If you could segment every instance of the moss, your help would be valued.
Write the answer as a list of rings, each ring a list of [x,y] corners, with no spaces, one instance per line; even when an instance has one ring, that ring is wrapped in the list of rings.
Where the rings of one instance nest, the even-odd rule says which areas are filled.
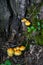
[[[36,44],[39,45],[43,45],[43,30],[41,30],[39,34],[40,35],[37,35],[34,37],[36,41]]]

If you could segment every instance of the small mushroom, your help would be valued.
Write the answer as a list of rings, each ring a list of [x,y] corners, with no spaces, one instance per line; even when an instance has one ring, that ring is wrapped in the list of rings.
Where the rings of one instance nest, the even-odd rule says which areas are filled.
[[[20,46],[20,51],[24,51],[25,50],[25,46]]]
[[[16,51],[16,48],[13,48],[14,51]]]
[[[23,53],[19,50],[16,50],[14,53],[15,56],[19,56]]]
[[[12,57],[13,55],[13,49],[12,48],[8,48],[7,51],[8,56]]]
[[[24,17],[21,21],[22,22],[26,22],[27,21]]]
[[[19,47],[16,47],[16,50],[19,50]]]
[[[19,47],[15,47],[17,48],[13,48],[14,51],[19,50]]]
[[[31,22],[30,24],[30,21],[26,21],[25,24],[26,26],[30,26]]]

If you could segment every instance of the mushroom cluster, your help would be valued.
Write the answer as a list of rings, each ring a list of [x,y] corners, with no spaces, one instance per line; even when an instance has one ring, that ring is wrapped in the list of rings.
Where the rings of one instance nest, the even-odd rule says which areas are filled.
[[[20,21],[23,23],[25,23],[26,26],[30,26],[31,22],[28,20],[24,18]]]
[[[25,50],[25,46],[20,46],[18,47],[12,48],[8,48],[7,51],[8,56],[11,57],[14,55],[17,56],[19,56],[23,53],[21,52]]]

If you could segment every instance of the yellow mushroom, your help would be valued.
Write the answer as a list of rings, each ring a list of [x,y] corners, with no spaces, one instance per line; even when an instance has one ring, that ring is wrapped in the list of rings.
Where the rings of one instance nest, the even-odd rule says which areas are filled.
[[[19,50],[19,47],[15,47],[17,48],[13,48],[14,51]]]
[[[16,50],[14,53],[15,56],[19,56],[23,53],[19,50]]]
[[[16,50],[19,50],[19,47],[16,47]]]
[[[25,50],[25,46],[20,46],[20,51],[24,51]]]
[[[26,22],[26,19],[24,18],[20,21],[22,22]]]
[[[26,21],[25,24],[27,26],[29,26],[31,24],[30,21]]]
[[[13,48],[14,51],[16,51],[16,48]]]
[[[12,48],[8,48],[7,51],[8,56],[12,57],[13,55],[13,49]]]
[[[14,51],[14,55],[15,53],[15,52],[20,50],[19,47],[17,47],[13,49]]]

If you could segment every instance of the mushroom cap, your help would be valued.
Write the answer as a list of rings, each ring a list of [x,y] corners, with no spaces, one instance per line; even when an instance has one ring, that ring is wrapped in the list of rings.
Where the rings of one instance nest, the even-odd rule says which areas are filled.
[[[7,51],[8,56],[12,57],[13,55],[13,49],[12,48],[8,48]]]
[[[27,26],[29,26],[31,24],[30,21],[26,21],[25,24]]]
[[[14,53],[15,56],[19,56],[23,53],[19,50],[16,50]]]
[[[26,22],[27,21],[24,17],[21,21],[22,22]]]
[[[16,52],[21,50],[18,48],[20,47],[16,47],[12,50],[14,50],[13,54],[15,55]]]
[[[20,51],[24,51],[25,50],[25,46],[20,46]]]
[[[16,48],[13,48],[14,51],[16,51]]]
[[[15,51],[20,49],[18,48],[20,47],[16,47],[12,49]]]
[[[19,47],[16,47],[16,50],[19,50]]]

